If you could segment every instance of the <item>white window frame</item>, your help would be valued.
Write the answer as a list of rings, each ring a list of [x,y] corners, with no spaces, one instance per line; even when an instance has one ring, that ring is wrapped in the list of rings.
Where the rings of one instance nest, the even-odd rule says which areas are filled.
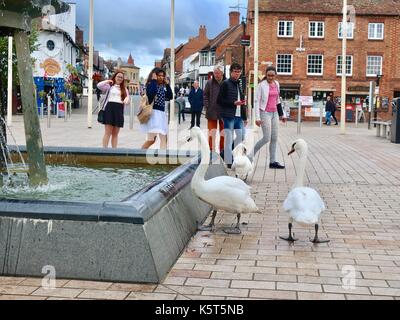
[[[200,66],[208,66],[209,64],[209,53],[207,52],[201,52],[200,55]],[[204,62],[206,63],[203,63]]]
[[[354,39],[354,23],[352,22],[348,22],[347,25],[347,35],[346,39]],[[342,33],[342,26],[343,22],[339,22],[338,25],[338,39],[342,39],[343,38]],[[349,35],[349,30],[351,33],[350,37]]]
[[[325,30],[325,22],[323,21],[309,21],[309,38],[320,38],[318,39],[324,38]],[[322,24],[322,36],[320,36],[316,33],[318,33],[318,25],[321,24]],[[314,24],[315,24],[315,35],[312,35],[311,32],[311,25]]]
[[[307,55],[307,75],[312,76],[323,76],[324,66],[324,55],[322,54],[311,54]],[[309,60],[311,56],[320,56],[322,57],[321,62],[321,73],[311,73],[309,72],[310,60]]]
[[[209,66],[210,65],[212,66],[215,65],[216,53],[215,51],[211,51],[210,54]]]
[[[277,37],[280,38],[293,38],[294,36],[294,21],[292,20],[280,20],[278,21],[277,30]],[[284,35],[280,35],[279,33],[280,31],[280,23],[283,22],[284,24]],[[289,34],[287,33],[289,24],[293,25],[292,26],[291,30],[291,34]]]
[[[369,23],[368,26],[368,40],[383,40],[384,38],[384,23]],[[378,25],[382,25],[382,32],[381,37],[378,36]],[[373,31],[371,35],[371,32],[371,26],[373,26]]]
[[[277,74],[282,75],[292,75],[293,71],[293,55],[291,54],[276,54],[276,60]],[[279,60],[279,56],[290,56],[291,61],[290,62],[290,72],[279,72],[279,66],[278,62]]]
[[[347,55],[346,58],[346,76],[352,76],[353,66],[353,56],[351,55]],[[340,55],[336,57],[336,75],[338,76],[342,76],[342,72],[339,72],[338,68],[340,67],[340,68],[342,67],[341,60],[339,64],[339,59],[343,58],[342,57],[342,55]],[[347,73],[347,60],[350,56],[350,73]]]
[[[199,78],[199,85],[202,90],[204,89],[206,84],[208,80],[208,76],[206,75],[200,75]]]
[[[367,56],[366,69],[366,76],[369,77],[375,77],[378,75],[375,73],[368,73],[369,65],[369,58],[380,58],[380,63],[379,74],[382,75],[383,58],[383,56]]]

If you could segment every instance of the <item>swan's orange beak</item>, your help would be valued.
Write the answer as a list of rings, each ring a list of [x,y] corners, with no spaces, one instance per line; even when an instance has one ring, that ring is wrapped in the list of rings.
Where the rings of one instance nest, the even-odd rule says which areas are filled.
[[[289,156],[295,152],[295,151],[294,147],[288,154]]]

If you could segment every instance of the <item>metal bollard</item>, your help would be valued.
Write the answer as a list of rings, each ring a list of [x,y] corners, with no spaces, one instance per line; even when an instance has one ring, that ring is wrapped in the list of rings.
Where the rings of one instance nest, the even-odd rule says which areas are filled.
[[[297,134],[300,134],[301,132],[301,112],[302,108],[301,101],[298,101],[298,119],[297,130]]]
[[[323,103],[320,107],[320,128],[322,128],[322,124],[323,114],[323,106],[324,108]]]
[[[42,119],[44,118],[44,104],[42,101],[40,111],[41,120]]]
[[[66,100],[64,103],[64,122],[67,122],[68,108],[68,103]]]
[[[357,129],[358,127],[358,106],[356,106],[355,111],[355,125]]]
[[[130,126],[130,130],[132,130],[134,125],[134,116],[135,118],[134,112],[135,114],[134,109],[134,105],[133,100],[131,95],[130,106],[130,122],[129,120]]]
[[[51,98],[49,95],[48,99],[47,110],[47,127],[50,128],[51,126],[51,118],[50,120],[51,112]]]

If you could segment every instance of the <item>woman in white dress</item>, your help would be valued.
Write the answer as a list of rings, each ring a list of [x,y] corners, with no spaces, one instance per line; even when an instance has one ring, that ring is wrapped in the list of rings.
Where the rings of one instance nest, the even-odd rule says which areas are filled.
[[[140,125],[141,132],[147,134],[147,141],[143,144],[142,149],[149,149],[155,142],[158,135],[160,139],[160,149],[167,149],[168,121],[166,112],[165,103],[173,98],[173,94],[170,86],[166,80],[166,72],[160,68],[154,68],[149,75],[146,85],[146,93],[150,103],[154,102],[152,114],[148,122]]]

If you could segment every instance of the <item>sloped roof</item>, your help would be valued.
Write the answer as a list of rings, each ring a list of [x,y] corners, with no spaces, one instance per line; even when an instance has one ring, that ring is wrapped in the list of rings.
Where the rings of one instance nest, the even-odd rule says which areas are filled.
[[[327,0],[323,1],[319,0],[259,0],[259,8],[260,12],[281,13],[297,13],[320,14],[329,14],[340,15],[342,14],[343,0]],[[398,16],[400,13],[400,0],[348,0],[348,5],[352,5],[355,7],[356,15],[379,15]],[[249,11],[254,11],[254,2],[249,0]]]
[[[213,39],[204,47],[199,51],[206,51],[210,50],[215,49],[231,34],[239,28],[243,26],[240,24],[226,29],[219,34]]]

